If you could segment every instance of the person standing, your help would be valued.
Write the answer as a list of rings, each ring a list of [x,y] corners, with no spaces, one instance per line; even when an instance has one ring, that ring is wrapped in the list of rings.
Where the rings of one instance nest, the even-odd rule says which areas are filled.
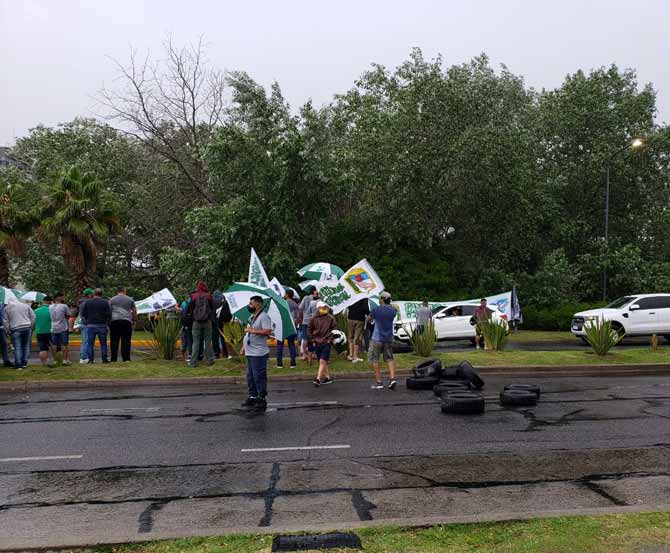
[[[347,359],[354,363],[358,363],[364,360],[358,357],[360,347],[363,343],[363,339],[365,328],[365,322],[367,317],[370,313],[368,298],[364,298],[351,305],[348,309],[348,328],[349,354]]]
[[[7,341],[9,330],[6,334],[5,330],[3,318],[3,314],[5,306],[1,301],[0,304],[0,350],[2,357],[3,367],[8,368],[15,366],[11,362],[9,358],[9,350]]]
[[[43,298],[42,305],[34,310],[35,318],[35,322],[34,327],[38,345],[39,359],[42,366],[46,366],[48,361],[49,352],[51,351],[51,344],[52,322],[50,310],[50,306],[52,302],[52,298],[48,295]]]
[[[475,343],[476,349],[480,349],[480,345],[484,345],[484,349],[487,349],[484,338],[481,331],[481,324],[490,320],[492,315],[493,311],[487,307],[487,300],[483,297],[480,301],[480,305],[474,310],[473,317],[475,324],[475,330],[476,334],[475,339]]]
[[[3,310],[3,326],[10,334],[14,351],[14,368],[19,370],[26,368],[30,355],[31,337],[35,322],[35,314],[29,305],[21,302],[6,305]]]
[[[88,363],[89,358],[88,355],[88,335],[86,322],[82,314],[84,304],[93,297],[93,291],[90,287],[83,290],[83,296],[79,299],[78,304],[77,312],[79,316],[79,328],[81,344],[80,347],[80,363]]]
[[[63,365],[70,365],[69,354],[69,326],[70,310],[64,302],[64,297],[62,293],[57,292],[54,297],[54,302],[49,307],[51,318],[51,343],[56,352],[63,352],[63,356],[62,361]]]
[[[226,334],[225,330],[227,325],[230,325],[233,318],[230,306],[224,295],[221,299],[221,304],[217,311],[217,332],[219,333],[221,342],[221,350],[222,356],[224,356],[228,359],[232,359],[232,355],[228,348],[229,347],[226,342]]]
[[[310,321],[308,331],[314,346],[315,356],[319,363],[318,373],[313,383],[316,387],[334,382],[330,376],[328,364],[333,337],[332,332],[337,329],[337,324],[326,303],[319,301],[315,304],[316,312]]]
[[[182,302],[179,310],[181,317],[181,325],[182,329],[181,334],[181,350],[183,359],[188,363],[190,360],[192,352],[193,341],[192,332],[192,325],[193,321],[192,312],[189,311],[190,300],[190,296]]]
[[[213,300],[204,281],[198,281],[195,292],[190,297],[190,303],[188,307],[193,317],[192,330],[193,348],[191,357],[188,365],[193,368],[197,367],[198,362],[198,358],[201,353],[201,349],[204,345],[204,358],[208,366],[214,365],[214,357],[212,347],[212,332]]]
[[[432,321],[432,310],[430,309],[428,301],[423,301],[422,306],[418,309],[417,313],[416,322],[416,332],[421,334]]]
[[[263,298],[259,296],[252,296],[247,307],[251,314],[243,341],[241,355],[246,355],[247,365],[247,375],[248,397],[241,407],[249,408],[259,412],[264,412],[267,408],[267,363],[269,355],[269,349],[267,341],[272,332],[272,323],[268,314],[263,311]]]
[[[117,294],[109,300],[111,311],[110,334],[111,362],[116,362],[118,358],[119,343],[120,342],[122,362],[130,362],[133,325],[137,317],[137,311],[133,298],[127,296],[126,287],[120,286],[117,289]]]
[[[318,300],[319,296],[318,290],[313,285],[306,290],[310,290],[301,301],[299,305],[299,315],[301,335],[300,350],[302,360],[311,361],[310,348],[310,342],[308,332],[308,324],[313,312],[310,308],[312,303]]]
[[[395,377],[395,363],[392,350],[393,332],[393,323],[397,313],[396,309],[391,306],[391,295],[387,292],[383,292],[380,296],[380,305],[372,311],[369,317],[374,323],[374,328],[370,343],[368,355],[369,359],[373,366],[375,377],[375,384],[371,387],[374,389],[383,389],[383,383],[380,366],[380,355],[388,364],[390,379],[388,386],[388,390],[394,390],[397,384]]]
[[[294,299],[294,291],[289,289],[285,291],[284,298],[288,305],[291,317],[297,330],[299,324],[299,309],[298,305]],[[290,368],[296,368],[296,358],[297,354],[296,347],[296,334],[285,337],[288,346],[290,359]],[[284,340],[278,340],[276,352],[277,356],[277,368],[279,369],[283,368]]]
[[[107,336],[109,323],[111,319],[111,310],[109,301],[102,297],[103,293],[102,289],[96,288],[92,298],[87,300],[83,305],[81,315],[82,319],[86,320],[87,336],[87,347],[88,363],[94,363],[95,354],[94,350],[95,346],[95,338],[98,337],[101,353],[102,363],[108,363]]]

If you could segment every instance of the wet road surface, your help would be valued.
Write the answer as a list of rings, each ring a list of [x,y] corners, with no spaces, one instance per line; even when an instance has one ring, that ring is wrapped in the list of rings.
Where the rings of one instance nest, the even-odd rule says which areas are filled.
[[[306,383],[271,383],[270,408],[265,415],[252,415],[238,408],[245,395],[242,386],[131,388],[0,395],[0,549],[73,545],[242,531],[333,528],[370,523],[405,523],[490,519],[572,512],[599,512],[670,506],[670,377],[618,378],[557,378],[538,380],[544,390],[540,404],[531,408],[502,408],[496,396],[508,379],[490,377],[486,383],[487,412],[478,416],[443,415],[432,392],[370,390],[364,381],[342,381],[317,389]]]

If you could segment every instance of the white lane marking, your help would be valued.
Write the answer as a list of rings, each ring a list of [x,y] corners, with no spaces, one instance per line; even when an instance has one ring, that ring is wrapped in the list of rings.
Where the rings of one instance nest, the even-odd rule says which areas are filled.
[[[151,412],[160,410],[162,408],[155,407],[150,408],[108,408],[86,409],[81,409],[80,412],[109,412],[130,411],[146,411]]]
[[[268,406],[278,407],[279,406],[294,406],[317,405],[337,405],[339,401],[314,401],[312,402],[306,401],[302,402],[297,402],[275,403],[269,403]]]
[[[351,447],[350,445],[327,445],[323,446],[305,446],[287,447],[265,448],[261,448],[241,449],[241,452],[271,452],[292,451],[315,450],[343,449],[347,449]]]
[[[18,462],[29,461],[52,460],[71,460],[82,459],[84,455],[68,455],[64,456],[49,456],[27,457],[4,458],[0,458],[0,462]]]

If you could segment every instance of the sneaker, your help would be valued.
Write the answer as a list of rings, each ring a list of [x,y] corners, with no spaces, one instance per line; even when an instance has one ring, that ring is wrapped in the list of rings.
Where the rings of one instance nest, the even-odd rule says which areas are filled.
[[[229,355],[227,357],[228,361],[229,360],[233,359],[233,356]]]
[[[265,412],[267,409],[267,401],[263,398],[257,398],[254,403],[253,410],[255,412]]]
[[[276,369],[283,369],[283,366],[282,365],[278,365],[277,364]]]
[[[321,382],[322,385],[332,384],[335,381],[331,378],[327,378],[322,381]]]
[[[65,366],[69,366],[73,364],[69,361],[64,361],[61,363]]]
[[[478,343],[476,346],[477,351],[478,350],[480,349],[480,345]]]
[[[88,363],[88,359],[80,359],[79,363],[82,364],[86,364]]]
[[[377,382],[371,386],[371,389],[382,390],[384,387],[382,382]]]
[[[347,360],[352,361],[354,361],[355,357],[354,359],[351,355],[347,355]]]
[[[353,362],[354,364],[363,362],[364,360],[360,358],[355,358],[352,360],[352,364]]]
[[[317,378],[316,377],[313,381],[313,385],[316,387],[319,387],[321,385],[321,381]]]
[[[241,405],[241,407],[251,407],[255,405],[258,398],[252,397],[248,397]]]
[[[297,365],[293,364],[292,366],[291,364],[289,368],[292,369],[297,369]]]
[[[392,379],[388,385],[388,389],[390,390],[394,390],[397,384],[397,381]]]

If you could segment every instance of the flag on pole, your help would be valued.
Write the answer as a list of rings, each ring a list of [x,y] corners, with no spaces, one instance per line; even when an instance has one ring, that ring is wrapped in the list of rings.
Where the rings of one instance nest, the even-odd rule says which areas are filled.
[[[263,288],[270,288],[270,281],[260,260],[253,247],[251,251],[248,279],[248,283]]]

